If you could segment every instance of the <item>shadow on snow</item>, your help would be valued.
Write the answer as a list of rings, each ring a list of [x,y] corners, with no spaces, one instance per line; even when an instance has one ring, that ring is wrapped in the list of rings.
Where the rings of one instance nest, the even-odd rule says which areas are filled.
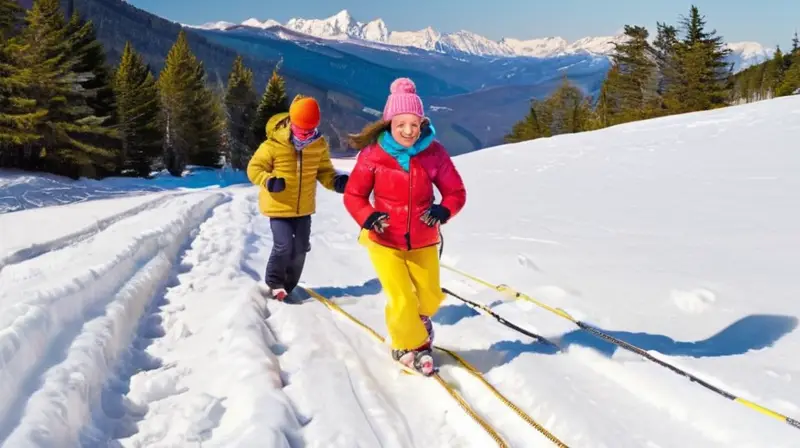
[[[341,287],[326,287],[312,288],[317,292],[324,297],[333,300],[338,298],[359,297],[371,296],[379,294],[382,290],[382,286],[377,278],[373,278],[360,285],[347,286]]]
[[[652,350],[665,355],[700,358],[740,355],[752,350],[758,350],[770,347],[797,327],[798,319],[792,316],[772,315],[750,315],[740,319],[707,339],[696,341],[677,341],[665,335],[637,332],[600,330],[610,335],[648,351]],[[592,348],[610,357],[621,348],[582,330],[577,329],[560,337],[560,343],[564,348],[574,344]]]
[[[708,338],[696,341],[678,341],[665,335],[640,332],[616,331],[595,327],[602,332],[647,351],[654,351],[667,356],[702,358],[740,355],[752,350],[764,349],[772,346],[779,340],[796,329],[799,321],[795,316],[771,315],[750,315],[740,319]],[[523,354],[534,354],[549,355],[560,353],[559,349],[537,341],[531,341],[521,334],[522,340],[506,340],[494,343],[486,350],[470,350],[462,353],[483,372],[510,362]],[[558,337],[548,337],[565,350],[574,345],[590,348],[608,357],[612,357],[621,347],[598,337],[584,330],[577,328]],[[441,325],[454,325],[464,319],[478,316],[479,313],[467,305],[443,305],[432,321]]]

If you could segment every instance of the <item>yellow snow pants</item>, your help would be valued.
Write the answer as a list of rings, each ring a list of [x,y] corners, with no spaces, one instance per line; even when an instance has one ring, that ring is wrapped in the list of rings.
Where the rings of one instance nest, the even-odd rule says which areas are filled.
[[[376,273],[387,297],[385,312],[385,319],[392,349],[414,350],[424,344],[427,338],[427,332],[419,316],[433,316],[439,308],[445,297],[440,284],[440,269],[437,246],[433,246],[409,251],[403,251],[379,245],[369,239],[368,231],[363,230],[359,237],[359,242],[367,248]]]

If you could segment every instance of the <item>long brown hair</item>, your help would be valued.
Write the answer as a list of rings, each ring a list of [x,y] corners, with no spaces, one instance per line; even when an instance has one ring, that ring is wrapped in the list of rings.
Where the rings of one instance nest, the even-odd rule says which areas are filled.
[[[359,134],[349,134],[349,140],[350,146],[357,150],[362,150],[368,146],[377,142],[378,138],[383,131],[391,131],[391,121],[380,119],[365,126]]]
[[[365,126],[359,134],[349,134],[350,146],[357,150],[362,150],[368,146],[377,142],[378,138],[382,132],[387,131],[391,132],[391,121],[380,119]],[[420,137],[430,130],[430,121],[427,117],[422,120]]]

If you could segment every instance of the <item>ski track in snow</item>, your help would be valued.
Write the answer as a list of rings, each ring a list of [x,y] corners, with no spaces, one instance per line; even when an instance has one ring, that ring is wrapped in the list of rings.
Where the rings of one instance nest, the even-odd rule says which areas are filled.
[[[128,346],[139,316],[166,279],[182,244],[214,206],[229,198],[224,193],[214,193],[175,198],[156,207],[111,224],[105,230],[75,244],[6,267],[0,274],[0,352],[2,363],[0,376],[0,436],[8,446],[76,444],[80,435],[78,431],[90,421],[91,407],[96,404],[116,362]]]
[[[69,245],[77,244],[83,240],[92,236],[119,221],[156,207],[176,196],[180,196],[185,193],[169,193],[143,203],[139,205],[97,220],[83,228],[47,241],[34,244],[14,251],[0,259],[0,272],[7,266],[23,262],[49,252],[61,249]]]
[[[303,306],[267,303],[256,287],[258,275],[269,250],[268,224],[256,212],[252,194],[219,207],[201,229],[182,261],[183,268],[148,321],[160,322],[160,336],[136,345],[147,347],[135,357],[156,360],[158,367],[142,369],[130,377],[125,400],[126,416],[97,419],[95,441],[104,434],[123,446],[170,446],[201,441],[207,446],[344,446],[424,446],[427,440],[442,440],[446,446],[469,446],[455,434],[436,407],[421,401],[406,403],[410,378],[399,378],[399,371],[389,359],[377,363],[364,360],[364,351],[380,354],[376,344],[338,323],[327,308],[310,303]],[[433,384],[421,384],[462,426],[465,418]],[[205,402],[212,399],[220,403],[215,419],[208,417]],[[227,409],[250,409],[252,413],[228,414]],[[261,233],[251,233],[254,219],[260,221]],[[207,314],[216,311],[222,315],[217,320]],[[406,420],[416,414],[422,414],[414,423]],[[204,405],[187,409],[186,402]],[[204,392],[195,394],[199,382]]]

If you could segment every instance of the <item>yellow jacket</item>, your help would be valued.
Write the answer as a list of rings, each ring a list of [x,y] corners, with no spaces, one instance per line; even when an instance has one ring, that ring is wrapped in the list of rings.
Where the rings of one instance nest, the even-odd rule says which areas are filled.
[[[314,214],[316,207],[316,182],[318,181],[326,188],[333,191],[336,172],[331,161],[327,139],[321,137],[300,151],[296,150],[291,140],[291,134],[288,122],[288,113],[281,113],[270,118],[266,126],[267,139],[256,150],[247,167],[247,174],[250,181],[260,187],[259,196],[259,207],[263,215],[270,217],[298,217]],[[286,187],[283,191],[275,193],[266,190],[266,183],[271,176],[285,179]]]

